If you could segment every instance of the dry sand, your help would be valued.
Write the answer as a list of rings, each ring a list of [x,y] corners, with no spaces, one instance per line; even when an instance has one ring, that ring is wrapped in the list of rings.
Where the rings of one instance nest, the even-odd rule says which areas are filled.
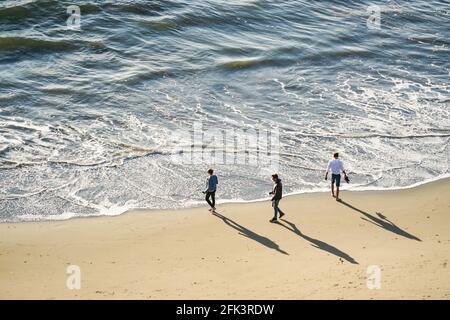
[[[286,213],[285,221],[275,224],[267,222],[273,214],[269,202],[221,205],[218,209],[218,215],[213,215],[204,208],[170,211],[135,211],[116,217],[87,218],[56,222],[0,224],[0,299],[288,299],[450,299],[450,179],[445,179],[408,190],[373,192],[342,192],[343,203],[338,203],[327,193],[308,194],[285,197],[280,206]],[[66,268],[70,265],[79,265],[81,272],[81,290],[66,288]],[[381,289],[368,289],[367,284],[367,268],[372,265],[379,266],[381,273]]]

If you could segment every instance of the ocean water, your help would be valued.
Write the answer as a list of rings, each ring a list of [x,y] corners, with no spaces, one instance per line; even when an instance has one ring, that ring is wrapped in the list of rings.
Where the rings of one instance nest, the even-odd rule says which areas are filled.
[[[282,178],[287,194],[327,190],[328,184],[323,178],[327,162],[334,151],[339,151],[352,180],[344,189],[359,190],[404,188],[450,175],[450,1],[401,1],[266,1],[262,0],[76,1],[81,13],[80,30],[67,27],[69,1],[30,0],[0,1],[0,222],[66,219],[70,217],[119,214],[131,208],[167,209],[201,205],[207,167],[214,167],[219,177],[218,197],[222,202],[264,199],[271,188],[270,173],[276,169]],[[188,141],[200,123],[203,130],[255,130],[278,138],[274,152],[276,167],[261,163],[214,162],[209,159],[198,159],[188,163],[173,161],[182,140],[183,148],[213,146],[232,158],[235,151],[226,148],[218,141]],[[247,144],[243,151],[250,153],[262,146],[259,142]]]

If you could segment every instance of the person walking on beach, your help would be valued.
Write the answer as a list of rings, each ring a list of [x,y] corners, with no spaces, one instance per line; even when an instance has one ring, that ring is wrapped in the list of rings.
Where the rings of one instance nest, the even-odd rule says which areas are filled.
[[[336,198],[336,201],[340,201],[339,194],[340,185],[341,177],[341,173],[345,174],[344,175],[345,180],[348,182],[349,180],[345,171],[344,168],[343,162],[339,159],[339,154],[334,152],[333,159],[329,161],[325,177],[325,180],[329,179],[328,178],[328,174],[331,170],[332,175],[331,184],[331,188],[332,196]],[[336,185],[336,196],[334,190],[334,189],[334,185]]]
[[[274,217],[269,222],[273,223],[277,221],[277,213],[279,213],[279,218],[283,217],[285,215],[279,208],[279,203],[282,198],[282,183],[277,174],[273,174],[272,176],[272,180],[274,184],[273,190],[268,194],[273,196],[271,200],[273,209],[274,209]]]
[[[213,169],[209,169],[207,172],[209,175],[206,181],[206,186],[207,190],[202,193],[206,194],[205,198],[206,202],[212,207],[208,210],[214,212],[216,208],[215,207],[215,194],[218,182],[218,180],[217,176],[213,174]],[[210,200],[211,197],[211,202]]]

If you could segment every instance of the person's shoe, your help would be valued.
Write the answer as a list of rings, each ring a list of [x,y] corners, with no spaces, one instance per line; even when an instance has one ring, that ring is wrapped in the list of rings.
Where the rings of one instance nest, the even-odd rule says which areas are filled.
[[[277,222],[277,219],[276,218],[272,218],[269,222],[273,223]]]
[[[209,208],[208,211],[213,211],[213,208]]]
[[[342,201],[341,198],[336,198],[336,201],[341,202]]]
[[[280,213],[280,219],[284,216],[286,215],[284,213]]]

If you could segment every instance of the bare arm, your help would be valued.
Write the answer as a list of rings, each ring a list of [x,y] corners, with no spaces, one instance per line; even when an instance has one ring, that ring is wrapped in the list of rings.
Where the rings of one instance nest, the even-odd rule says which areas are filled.
[[[330,168],[331,161],[330,163],[329,161],[327,168],[325,176],[325,180],[329,179],[328,178],[328,175]]]

